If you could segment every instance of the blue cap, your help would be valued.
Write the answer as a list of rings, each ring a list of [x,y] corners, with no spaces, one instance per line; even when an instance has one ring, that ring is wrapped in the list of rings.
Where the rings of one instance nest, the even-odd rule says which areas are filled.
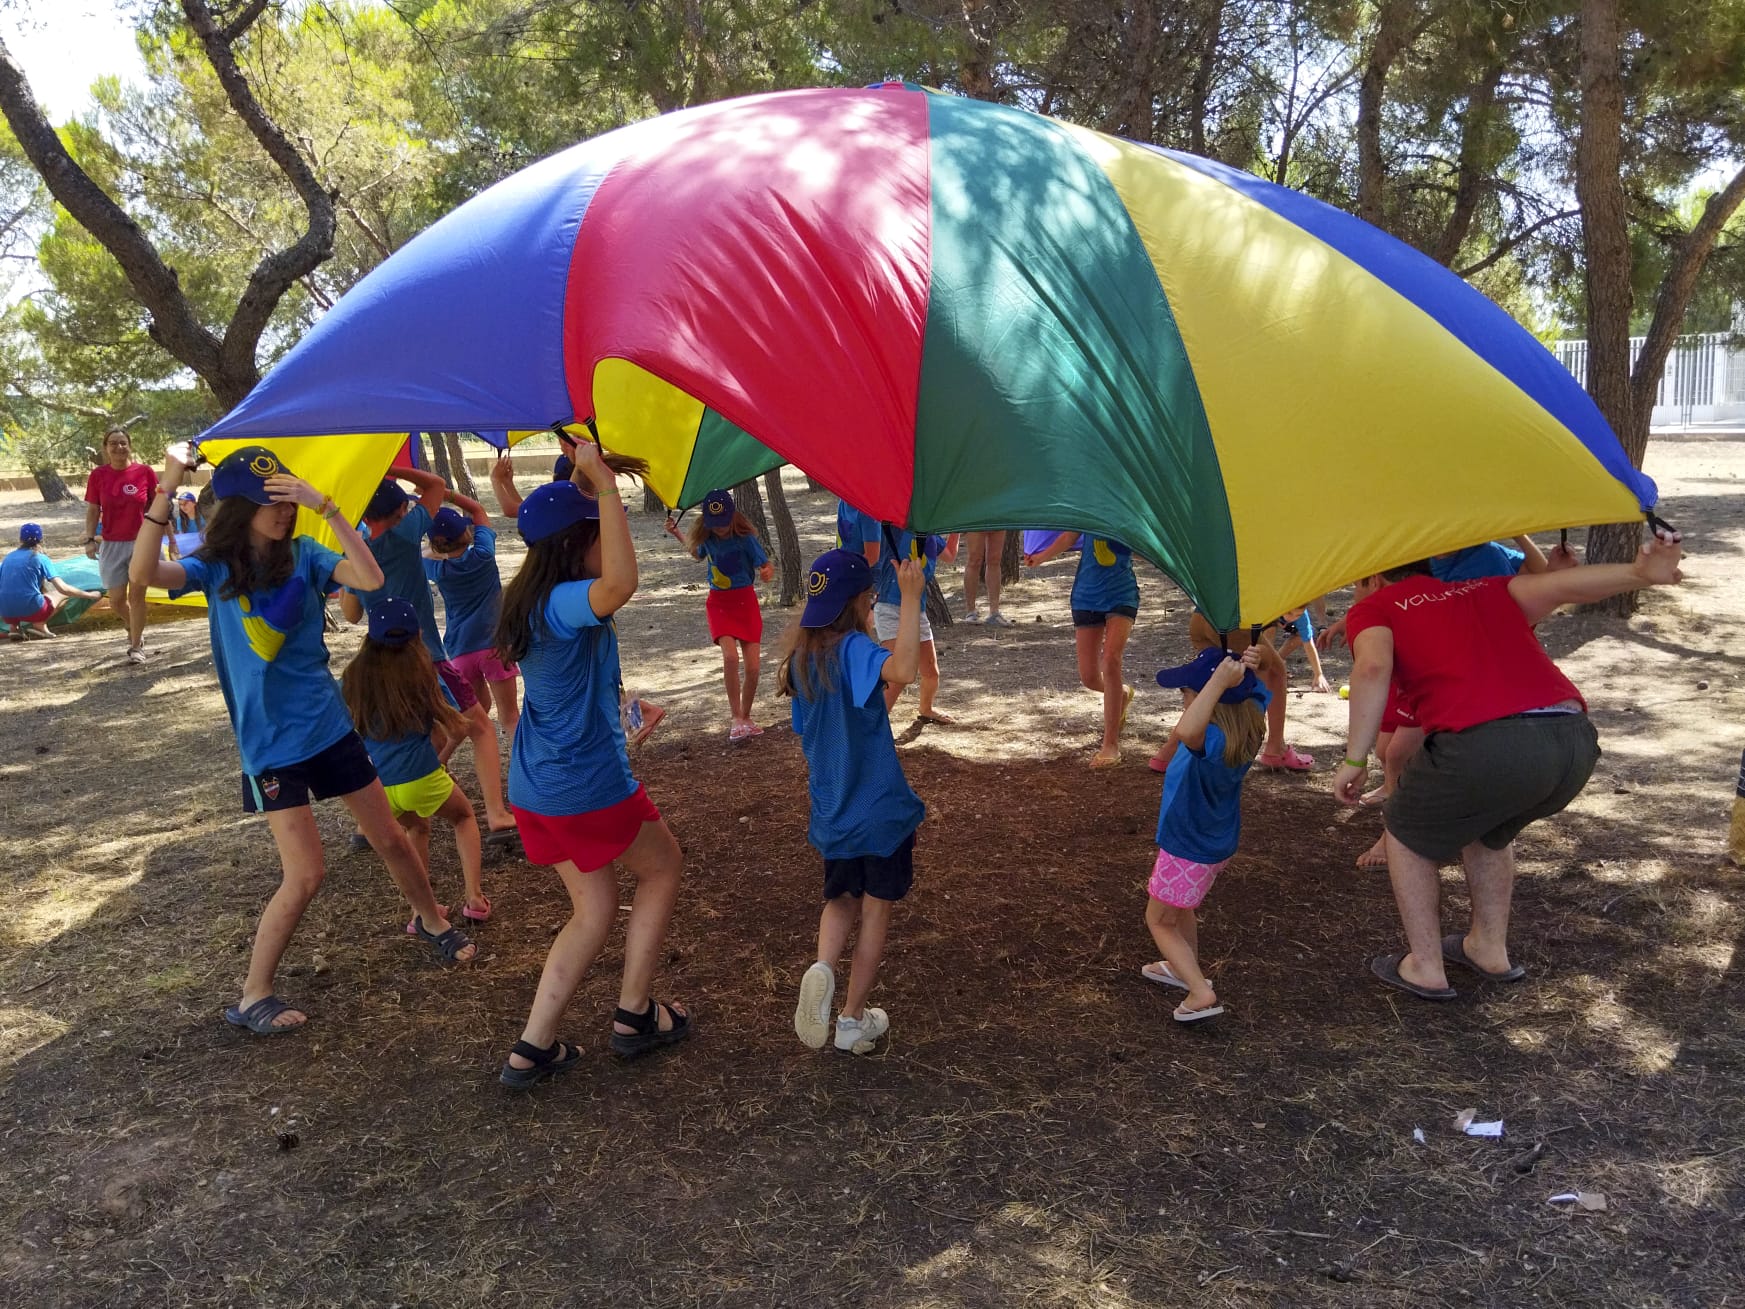
[[[40,525],[33,523],[26,523],[21,526],[19,533],[19,539],[21,546],[33,546],[41,543],[43,536],[43,530]]]
[[[419,617],[411,602],[400,597],[389,597],[377,602],[368,612],[368,638],[376,643],[391,647],[402,647],[421,637]]]
[[[586,495],[573,482],[550,482],[535,489],[524,500],[517,514],[517,527],[524,541],[531,545],[547,538],[579,522],[598,519],[600,512],[598,500]]]
[[[1159,671],[1156,675],[1158,685],[1165,688],[1201,691],[1223,661],[1237,657],[1222,649],[1208,648],[1183,665]],[[1221,703],[1236,704],[1251,699],[1259,700],[1263,707],[1271,697],[1251,669],[1245,669],[1243,678],[1235,685],[1224,691],[1220,698]]]
[[[232,452],[219,463],[212,476],[211,484],[214,495],[220,499],[240,496],[260,505],[273,503],[263,484],[269,477],[290,472],[273,452],[262,446],[247,446]]]
[[[458,541],[471,525],[471,520],[451,507],[444,506],[435,514],[427,534],[432,541]]]
[[[838,549],[827,552],[814,561],[806,582],[807,599],[801,618],[801,627],[816,628],[828,626],[837,619],[848,603],[873,586],[872,570],[864,555],[848,550]]]
[[[383,481],[368,503],[364,515],[367,520],[380,520],[388,518],[403,505],[409,503],[412,497],[392,477]]]
[[[570,481],[574,468],[573,460],[567,455],[560,455],[553,464],[552,481]]]
[[[730,525],[736,513],[736,508],[731,494],[726,489],[716,489],[708,492],[702,505],[702,520],[706,527],[713,528],[724,527]]]
[[[190,488],[184,487],[178,493],[176,497],[178,501],[197,501],[197,494]]]

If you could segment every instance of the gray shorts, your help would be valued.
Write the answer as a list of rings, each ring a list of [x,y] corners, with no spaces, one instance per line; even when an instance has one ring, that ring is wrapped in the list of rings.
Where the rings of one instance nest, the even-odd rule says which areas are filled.
[[[105,591],[128,585],[130,564],[134,553],[135,542],[130,540],[113,542],[105,540],[98,543],[98,554],[97,559],[102,587]]]
[[[896,639],[899,623],[900,605],[875,602],[873,609],[874,626],[877,639],[881,644]],[[934,637],[923,601],[919,625],[921,643],[932,641]]]
[[[1514,717],[1483,723],[1460,732],[1434,732],[1407,766],[1383,811],[1388,832],[1409,849],[1437,862],[1454,862],[1464,847],[1478,840],[1491,850],[1505,849],[1528,824],[1563,811],[1584,788],[1600,755],[1596,731],[1585,713]]]

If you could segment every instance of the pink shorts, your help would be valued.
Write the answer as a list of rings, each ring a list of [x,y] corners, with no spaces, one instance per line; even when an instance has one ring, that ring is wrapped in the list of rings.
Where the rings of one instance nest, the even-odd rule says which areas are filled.
[[[499,659],[494,649],[488,648],[453,657],[449,662],[470,684],[479,680],[487,682],[513,681],[518,675],[518,666],[513,663],[505,664]]]
[[[1151,897],[1173,907],[1191,909],[1199,905],[1211,888],[1221,870],[1228,864],[1228,859],[1210,865],[1187,860],[1160,849],[1148,885],[1148,892]]]

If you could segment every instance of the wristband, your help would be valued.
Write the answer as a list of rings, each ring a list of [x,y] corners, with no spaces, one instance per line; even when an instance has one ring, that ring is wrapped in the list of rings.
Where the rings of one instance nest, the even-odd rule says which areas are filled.
[[[1343,762],[1346,766],[1368,770],[1369,764],[1367,756],[1361,761],[1354,760],[1348,757],[1344,758]]]
[[[169,519],[157,519],[148,514],[141,514],[144,521],[150,522],[161,527],[168,527],[169,523]]]
[[[621,498],[621,494],[620,489],[615,486],[606,490],[596,490],[596,499],[601,499],[610,496],[617,496]]]
[[[319,515],[325,519],[330,519],[340,513],[340,507],[332,501],[331,497],[324,497],[323,505],[318,510]]]

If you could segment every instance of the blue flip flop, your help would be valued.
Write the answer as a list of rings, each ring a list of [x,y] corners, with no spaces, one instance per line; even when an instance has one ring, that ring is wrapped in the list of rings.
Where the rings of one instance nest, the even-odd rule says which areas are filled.
[[[244,1028],[257,1036],[275,1036],[287,1034],[300,1030],[306,1023],[275,1025],[274,1019],[287,1011],[294,1010],[295,1006],[275,995],[271,994],[249,1005],[246,1009],[235,1006],[227,1008],[224,1013],[225,1020],[231,1025]]]

